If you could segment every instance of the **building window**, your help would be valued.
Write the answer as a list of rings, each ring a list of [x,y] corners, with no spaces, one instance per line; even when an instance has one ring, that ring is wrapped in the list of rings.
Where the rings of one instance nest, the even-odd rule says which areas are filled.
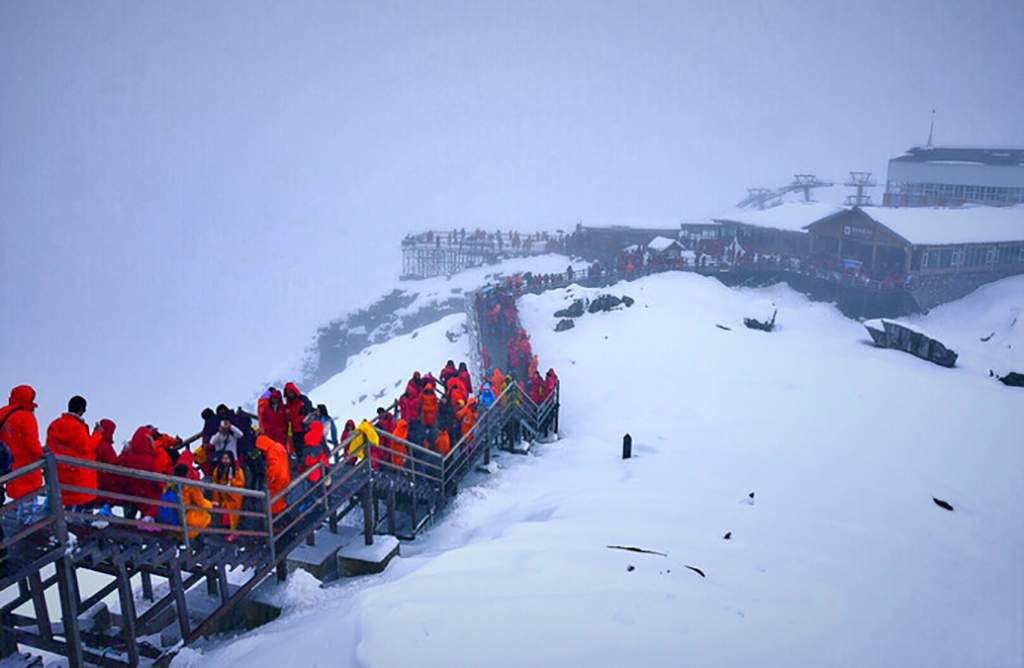
[[[997,255],[996,248],[988,248],[985,252],[985,263],[989,265],[995,264]]]
[[[962,248],[957,248],[952,251],[952,266],[958,267],[963,265],[964,256],[964,252]]]
[[[1018,247],[1008,246],[998,248],[998,264],[1003,265],[1013,264],[1019,255],[1020,250]]]
[[[1019,252],[1018,259],[1018,263],[1024,264],[1024,247],[1020,247]]]

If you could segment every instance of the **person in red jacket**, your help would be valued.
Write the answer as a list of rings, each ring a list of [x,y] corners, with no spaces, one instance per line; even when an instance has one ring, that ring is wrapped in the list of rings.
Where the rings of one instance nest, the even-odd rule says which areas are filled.
[[[440,373],[439,378],[441,383],[446,386],[449,378],[453,376],[457,376],[458,372],[453,360],[448,360],[444,368]]]
[[[391,448],[391,440],[386,437],[383,433],[380,433],[380,443],[378,448],[371,445],[371,467],[375,470],[379,468],[381,460],[387,459],[389,453],[383,448]],[[382,407],[378,407],[376,425],[378,432],[386,432],[390,434],[394,433],[397,426],[397,421],[393,415]]]
[[[407,393],[411,390],[416,397],[421,393],[424,386],[424,381],[419,371],[415,371],[405,387]]]
[[[135,519],[140,512],[145,517],[156,517],[158,506],[146,503],[147,500],[157,501],[161,498],[164,486],[161,482],[126,476],[119,476],[120,492],[140,498],[136,501],[123,501],[124,515],[127,519]],[[121,453],[118,459],[118,464],[123,467],[153,473],[159,473],[157,455],[153,446],[153,431],[151,427],[143,426],[137,429],[128,445]]]
[[[289,441],[292,453],[297,455],[304,445],[304,437],[308,427],[305,420],[306,414],[312,410],[311,402],[300,391],[297,385],[292,381],[285,385],[284,393],[285,405],[291,437]]]
[[[311,424],[304,437],[304,448],[299,461],[300,474],[321,464],[323,468],[313,471],[307,479],[310,484],[317,484],[323,478],[323,471],[329,470],[329,460],[325,444],[323,423],[316,421]]]
[[[545,384],[547,391],[547,395],[549,396],[555,393],[558,385],[558,377],[555,371],[551,368],[549,368],[545,377]]]
[[[407,387],[406,392],[399,400],[399,406],[400,418],[407,421],[419,419],[420,415],[420,392],[411,385]]]
[[[111,419],[102,419],[99,423],[102,430],[102,436],[96,448],[96,462],[111,465],[118,465],[118,456],[113,447],[113,442],[116,425]],[[100,492],[96,502],[103,505],[113,505],[119,503],[115,500],[107,497],[102,493],[107,492],[119,493],[120,478],[117,474],[102,471],[98,472],[98,484]]]
[[[466,363],[464,362],[460,362],[458,370],[458,376],[464,387],[467,396],[473,394],[471,376]]]
[[[283,403],[281,392],[276,388],[271,387],[269,391],[269,397],[265,403],[261,403],[259,410],[259,424],[260,432],[278,443],[286,443],[288,434],[288,414]]]
[[[96,449],[103,435],[102,428],[97,423],[91,435],[83,417],[88,405],[83,397],[76,395],[69,400],[67,411],[48,426],[46,439],[47,447],[55,454],[90,461],[96,461]],[[69,464],[58,463],[58,477],[62,488],[61,493],[64,506],[72,510],[84,511],[95,501],[98,479],[97,470]],[[81,489],[75,490],[69,489],[70,485]]]
[[[8,404],[0,410],[0,419],[3,423],[0,429],[0,440],[7,445],[13,458],[12,471],[31,464],[42,458],[42,446],[40,442],[38,424],[34,415],[36,392],[30,385],[18,385],[11,390]],[[41,487],[43,482],[42,469],[37,469],[9,481],[5,492],[12,499],[19,499],[31,494]]]

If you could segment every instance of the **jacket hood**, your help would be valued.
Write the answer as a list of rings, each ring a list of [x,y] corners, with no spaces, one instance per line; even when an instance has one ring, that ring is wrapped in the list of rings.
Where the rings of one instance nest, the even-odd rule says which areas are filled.
[[[11,391],[9,401],[11,405],[30,410],[34,410],[38,405],[34,402],[36,395],[35,389],[28,385],[20,385],[15,387]]]
[[[116,430],[116,423],[109,419],[100,419],[100,424],[103,429],[105,436],[106,440],[113,440],[114,434]]]
[[[264,452],[268,452],[275,443],[273,439],[268,436],[264,435],[260,435],[256,440],[256,447],[260,450]]]
[[[153,443],[150,429],[147,427],[139,427],[134,434],[128,446],[128,450],[133,453],[153,453]]]
[[[354,430],[356,425],[355,424],[354,420],[350,419],[346,421],[345,426],[345,430]]]
[[[315,446],[320,445],[324,437],[324,430],[323,423],[319,421],[314,421],[310,426],[304,437],[305,446]]]
[[[277,402],[283,402],[283,396],[281,391],[276,388],[271,388],[268,398],[271,400],[275,400],[275,398]]]
[[[302,395],[297,385],[293,382],[290,382],[285,385],[284,392],[286,393],[290,391],[294,393],[298,397]]]
[[[66,441],[71,439],[76,431],[83,428],[88,430],[88,428],[83,420],[76,415],[69,413],[64,413],[50,425],[47,431],[47,435],[61,441]]]

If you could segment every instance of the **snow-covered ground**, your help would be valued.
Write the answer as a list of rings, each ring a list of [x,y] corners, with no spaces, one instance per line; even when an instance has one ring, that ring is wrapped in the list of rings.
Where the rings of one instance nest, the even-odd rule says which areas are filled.
[[[498,473],[460,495],[448,515],[381,574],[321,590],[302,574],[285,584],[290,605],[281,619],[232,642],[180,655],[176,665],[533,666],[537,665],[792,666],[1017,666],[1024,658],[1024,512],[1020,504],[1024,465],[1019,425],[1023,393],[987,378],[986,342],[969,343],[996,327],[1004,345],[1014,333],[1004,312],[1024,303],[1019,281],[1003,281],[915,321],[960,351],[960,367],[944,369],[901,352],[872,347],[863,326],[782,286],[740,291],[692,274],[664,274],[604,290],[636,299],[632,308],[583,316],[572,330],[555,334],[553,313],[572,297],[596,292],[575,288],[520,299],[521,314],[544,367],[555,366],[562,379],[562,440],[537,446],[530,457],[502,456]],[[375,347],[313,395],[341,408],[362,395],[390,386],[414,368],[434,369],[467,349],[468,337],[451,342],[443,334],[459,323],[456,317]],[[741,319],[768,298],[780,306],[778,329],[770,334],[744,329]],[[633,435],[635,457],[622,462],[619,442],[626,431]],[[609,545],[639,546],[667,556],[608,549]],[[952,514],[934,505],[933,496],[954,504]]]

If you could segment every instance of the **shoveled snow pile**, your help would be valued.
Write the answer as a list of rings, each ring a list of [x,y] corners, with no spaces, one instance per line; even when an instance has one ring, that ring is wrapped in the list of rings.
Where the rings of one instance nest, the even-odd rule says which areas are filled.
[[[315,609],[294,608],[277,621],[204,655],[210,665],[525,666],[957,666],[1016,665],[1022,661],[1024,566],[1024,450],[1020,446],[1020,397],[972,369],[974,350],[964,346],[964,368],[946,369],[869,345],[862,326],[783,287],[733,290],[694,274],[664,274],[618,286],[637,300],[632,309],[587,315],[569,332],[554,333],[554,312],[591,292],[577,287],[520,299],[521,317],[545,366],[555,366],[562,379],[562,440],[534,446],[532,457],[501,456],[500,470],[479,486],[463,490],[442,522],[413,544],[384,573],[329,590]],[[452,353],[441,334],[399,341],[406,368],[437,368]],[[753,303],[771,298],[786,315],[785,327],[772,337],[737,326]],[[399,366],[382,347],[344,372],[370,378],[380,363],[381,383],[394,383]],[[333,380],[328,400],[342,406],[361,381]],[[949,334],[938,310],[921,324],[938,335]],[[621,438],[632,434],[634,459],[620,460]],[[611,545],[642,548],[666,555],[609,549]],[[933,496],[952,503],[953,513],[935,506]],[[971,313],[969,298],[957,307]]]

